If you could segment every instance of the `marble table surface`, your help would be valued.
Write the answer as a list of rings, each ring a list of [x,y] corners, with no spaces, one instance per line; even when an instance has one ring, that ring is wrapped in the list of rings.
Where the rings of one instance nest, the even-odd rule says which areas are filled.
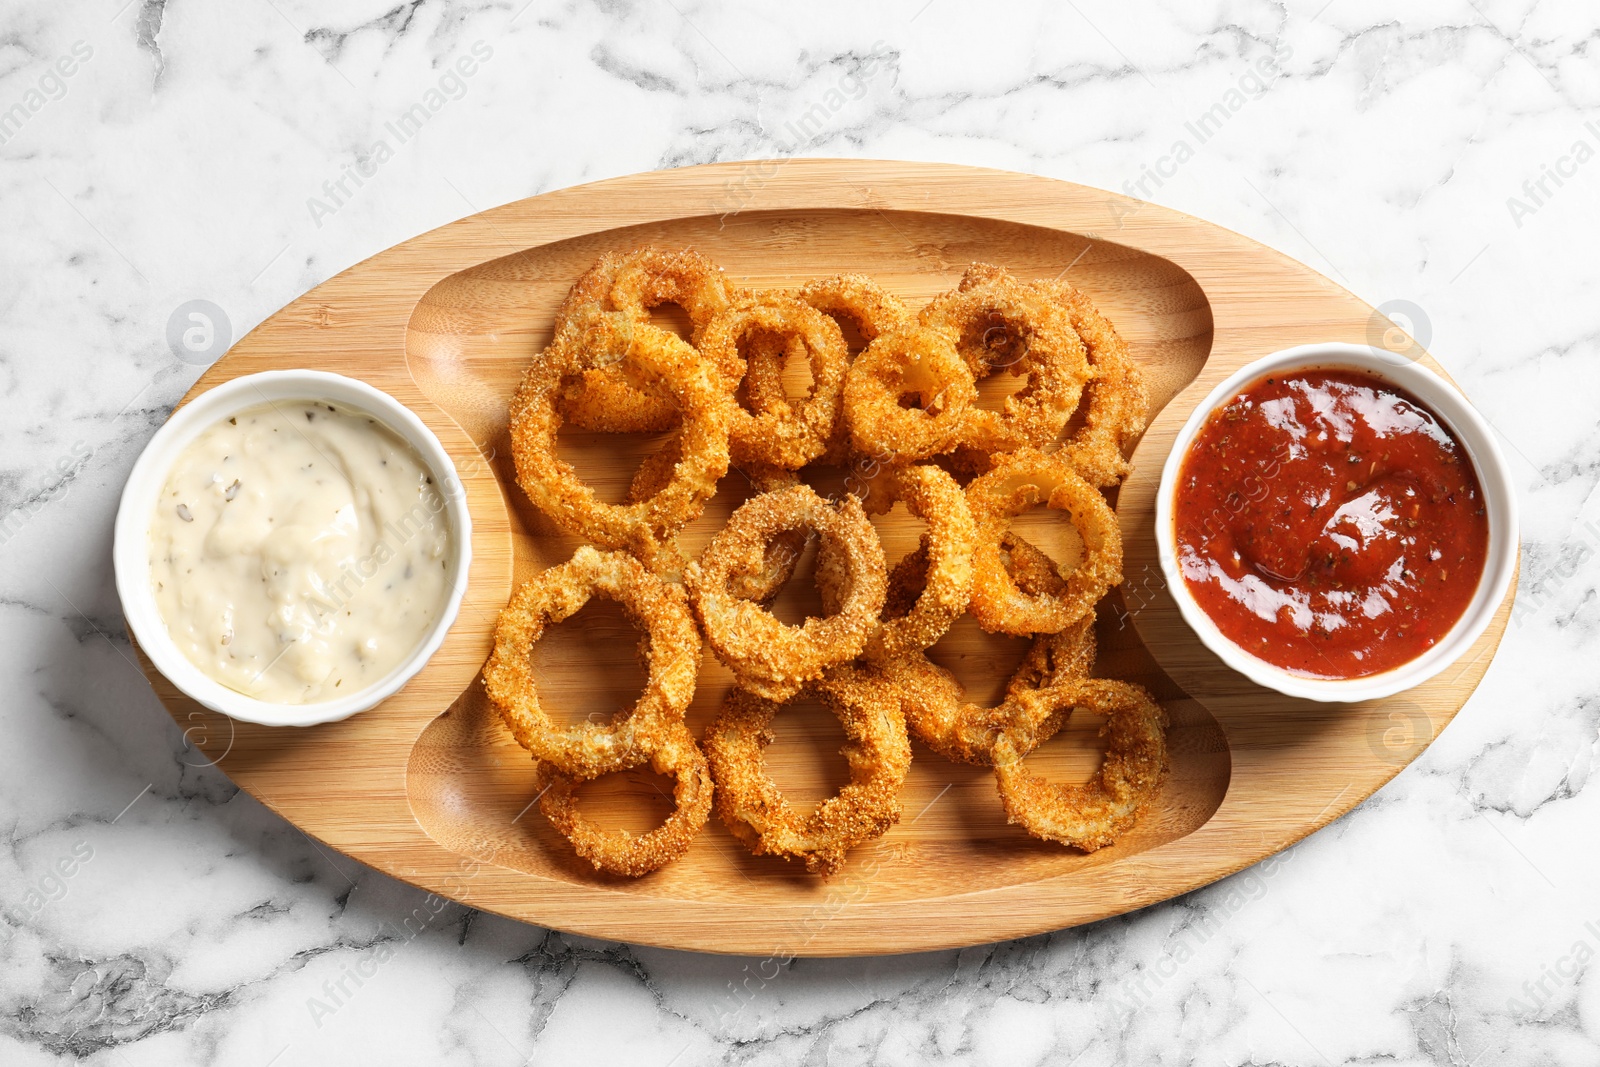
[[[1600,261],[1600,11],[1577,0],[1285,0],[968,3],[956,0],[740,5],[691,0],[340,0],[9,0],[0,11],[0,637],[0,1061],[8,1065],[694,1063],[1592,1064],[1600,1061],[1600,789],[1592,787],[1600,709],[1594,654],[1600,470]],[[787,964],[735,1013],[724,1007],[758,962],[594,942],[450,906],[420,937],[395,946],[394,927],[423,894],[318,846],[193,758],[134,664],[111,578],[109,525],[130,464],[206,361],[167,338],[192,300],[220,308],[215,352],[300,293],[379,249],[476,210],[581,182],[658,168],[788,154],[931,160],[1016,169],[1133,193],[1245,233],[1309,264],[1409,324],[1492,421],[1512,459],[1523,508],[1523,576],[1516,618],[1482,687],[1436,743],[1369,802],[1262,868],[1132,915],[1036,938],[942,953]],[[335,1005],[327,989],[385,945],[392,959]],[[1231,118],[1203,142],[1186,125],[1221,101]],[[402,141],[389,126],[421,102],[427,122]],[[833,92],[840,104],[797,137],[795,122]],[[382,142],[393,148],[364,182],[347,178]]]

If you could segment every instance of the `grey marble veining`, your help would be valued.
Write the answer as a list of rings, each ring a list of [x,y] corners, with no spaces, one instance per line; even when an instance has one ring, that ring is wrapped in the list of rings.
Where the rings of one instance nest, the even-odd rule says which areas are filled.
[[[1588,1064],[1600,1061],[1600,796],[1591,784],[1600,720],[1596,554],[1600,552],[1600,322],[1594,298],[1600,215],[1600,13],[1576,0],[1045,3],[727,4],[673,0],[604,3],[254,0],[11,0],[0,14],[0,629],[0,1061],[8,1065],[694,1063]],[[221,307],[232,339],[331,274],[395,242],[478,209],[576,183],[658,167],[793,154],[929,159],[1031,171],[1136,194],[1238,230],[1301,259],[1374,304],[1396,307],[1494,423],[1514,463],[1524,506],[1523,596],[1486,683],[1441,739],[1368,803],[1275,861],[1175,901],[1089,927],[966,951],[848,961],[732,959],[599,943],[446,906],[414,933],[401,924],[425,896],[316,845],[191,755],[134,665],[109,572],[110,518],[133,458],[202,367],[174,357],[165,333],[174,310],[195,299]]]

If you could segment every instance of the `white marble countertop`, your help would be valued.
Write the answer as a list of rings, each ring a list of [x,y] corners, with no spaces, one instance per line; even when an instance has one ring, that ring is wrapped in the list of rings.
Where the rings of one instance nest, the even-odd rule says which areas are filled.
[[[1600,631],[1595,558],[1600,542],[1600,315],[1596,312],[1600,113],[1600,12],[1576,0],[1327,0],[1185,4],[1175,0],[979,5],[953,0],[750,7],[690,0],[616,2],[313,0],[10,0],[0,14],[0,404],[0,654],[7,690],[0,707],[0,1063],[219,1064],[823,1063],[1590,1064],[1600,1061],[1600,796],[1591,786],[1600,702],[1590,642]],[[736,1016],[721,1009],[752,961],[601,944],[454,907],[329,1015],[312,1003],[420,901],[421,893],[320,848],[193,758],[131,659],[108,563],[111,516],[133,458],[202,368],[168,347],[168,318],[191,299],[221,307],[231,339],[343,267],[424,230],[501,202],[615,174],[788,152],[935,160],[1023,170],[1138,194],[1243,232],[1304,261],[1378,306],[1393,301],[1503,435],[1522,494],[1525,545],[1518,615],[1483,686],[1438,742],[1368,803],[1292,850],[1287,861],[1116,920],[1012,943],[906,957],[792,963]],[[798,144],[788,125],[840,86],[844,103]],[[1202,143],[1185,125],[1222,101],[1231,117]],[[384,138],[394,150],[362,184],[345,177]],[[403,143],[387,127],[420,101],[430,117]],[[479,59],[469,78],[449,74],[463,54]],[[1251,75],[1271,55],[1279,74]]]

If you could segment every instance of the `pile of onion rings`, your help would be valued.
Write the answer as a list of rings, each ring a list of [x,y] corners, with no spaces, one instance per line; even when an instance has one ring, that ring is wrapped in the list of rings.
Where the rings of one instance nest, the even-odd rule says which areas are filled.
[[[1094,677],[1096,604],[1121,580],[1121,532],[1101,489],[1119,485],[1147,414],[1143,379],[1126,343],[1083,293],[1060,281],[1028,281],[979,263],[917,313],[862,274],[840,274],[777,293],[742,289],[701,253],[644,248],[605,255],[575,283],[558,310],[550,344],[529,366],[509,412],[516,478],[534,505],[562,530],[589,543],[518,590],[500,617],[484,686],[515,739],[535,760],[540,812],[596,870],[637,878],[683,855],[714,808],[729,831],[755,854],[783,857],[825,876],[897,822],[914,738],[945,759],[992,767],[1005,815],[1033,835],[1087,851],[1111,845],[1155,798],[1166,771],[1165,712],[1140,686]],[[616,600],[644,634],[645,692],[608,722],[560,728],[541,706],[528,648],[595,594]],[[802,695],[817,698],[844,726],[850,783],[808,812],[793,808],[764,768],[773,719]],[[927,652],[967,613],[986,631],[1033,638],[1029,650],[994,707],[974,703]],[[673,780],[674,813],[643,835],[601,828],[577,809],[581,783],[645,765]],[[664,434],[617,504],[603,502],[556,451],[563,425],[593,433]],[[1024,763],[1078,709],[1105,716],[1106,761],[1095,779],[1082,786],[1048,784]],[[683,718],[695,694],[703,639],[736,681],[699,744]],[[735,467],[749,480],[750,495],[696,556],[679,539]],[[1036,506],[1064,513],[1083,548],[1078,559],[1062,564],[1022,537],[1012,520]],[[789,626],[769,609],[812,543],[822,614]],[[919,545],[890,569],[871,519],[900,505],[927,526]],[[817,466],[846,469],[845,492],[825,499],[804,479]],[[1000,402],[984,401],[978,384],[1002,371],[1026,380]],[[690,324],[684,337],[651,318],[659,305],[678,304]],[[804,396],[785,384],[809,370]]]

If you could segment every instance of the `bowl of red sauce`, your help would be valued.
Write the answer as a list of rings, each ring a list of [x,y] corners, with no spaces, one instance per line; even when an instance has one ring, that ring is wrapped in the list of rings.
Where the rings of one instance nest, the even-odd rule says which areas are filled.
[[[1449,382],[1405,358],[1367,346],[1328,343],[1291,348],[1253,362],[1220,383],[1189,417],[1165,465],[1157,503],[1157,536],[1165,578],[1187,623],[1226,664],[1257,682],[1294,697],[1348,703],[1391,695],[1435,676],[1461,657],[1488,627],[1515,574],[1519,539],[1515,494],[1507,466],[1488,424]]]

